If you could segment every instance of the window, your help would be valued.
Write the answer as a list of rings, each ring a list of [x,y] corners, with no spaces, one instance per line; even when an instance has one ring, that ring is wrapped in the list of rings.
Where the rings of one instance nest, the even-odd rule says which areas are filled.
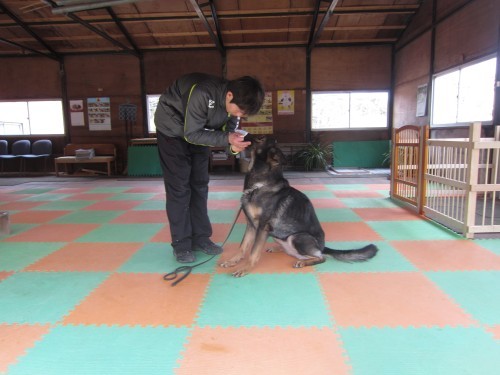
[[[432,114],[431,125],[438,126],[465,124],[476,121],[491,122],[492,118],[494,99],[494,88],[496,69],[496,58],[490,58],[481,62],[465,65],[452,71],[450,71],[435,76],[433,84]]]
[[[37,135],[64,134],[64,122],[62,104],[62,100],[51,100],[49,101],[37,101],[7,102],[0,102],[0,135]]]
[[[312,130],[356,129],[386,128],[388,121],[388,92],[312,92]]]
[[[151,133],[155,133],[156,129],[154,121],[154,116],[158,103],[160,96],[161,95],[147,95],[147,99],[148,121],[148,131]]]

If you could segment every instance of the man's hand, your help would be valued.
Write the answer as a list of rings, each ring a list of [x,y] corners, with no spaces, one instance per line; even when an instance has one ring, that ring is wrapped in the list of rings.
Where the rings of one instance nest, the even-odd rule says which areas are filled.
[[[228,140],[230,145],[233,152],[237,153],[242,151],[246,148],[251,145],[251,142],[245,142],[244,140],[244,136],[243,134],[235,133],[229,133]]]

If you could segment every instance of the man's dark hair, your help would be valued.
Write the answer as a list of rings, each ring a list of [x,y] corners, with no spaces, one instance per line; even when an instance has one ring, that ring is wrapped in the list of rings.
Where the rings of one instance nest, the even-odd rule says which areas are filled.
[[[229,91],[234,95],[231,103],[235,104],[247,115],[252,115],[257,113],[260,109],[263,103],[265,94],[263,87],[256,78],[248,76],[245,76],[229,81],[227,89]]]

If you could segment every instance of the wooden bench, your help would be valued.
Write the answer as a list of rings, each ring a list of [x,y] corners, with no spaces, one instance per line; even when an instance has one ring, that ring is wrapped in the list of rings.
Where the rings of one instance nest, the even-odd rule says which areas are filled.
[[[58,168],[60,164],[64,164],[66,169],[66,173],[68,173],[67,166],[69,164],[107,164],[107,175],[111,177],[111,163],[114,163],[114,173],[117,174],[116,157],[116,147],[112,144],[67,144],[64,149],[64,156],[58,157],[54,159],[56,176],[59,176],[59,172]],[[78,158],[75,155],[77,149],[94,149],[95,153],[94,157],[86,159]],[[106,174],[106,172],[95,170],[83,170],[85,171],[98,174]]]

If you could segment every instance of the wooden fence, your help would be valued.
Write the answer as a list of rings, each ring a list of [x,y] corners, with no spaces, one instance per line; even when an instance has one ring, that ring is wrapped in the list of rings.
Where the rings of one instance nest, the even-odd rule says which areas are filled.
[[[395,130],[393,134],[391,192],[391,197],[404,202],[420,213],[470,238],[479,233],[500,233],[500,127],[495,127],[495,138],[481,138],[481,123],[475,123],[470,125],[468,138],[444,139],[427,139],[428,127],[408,126]]]

